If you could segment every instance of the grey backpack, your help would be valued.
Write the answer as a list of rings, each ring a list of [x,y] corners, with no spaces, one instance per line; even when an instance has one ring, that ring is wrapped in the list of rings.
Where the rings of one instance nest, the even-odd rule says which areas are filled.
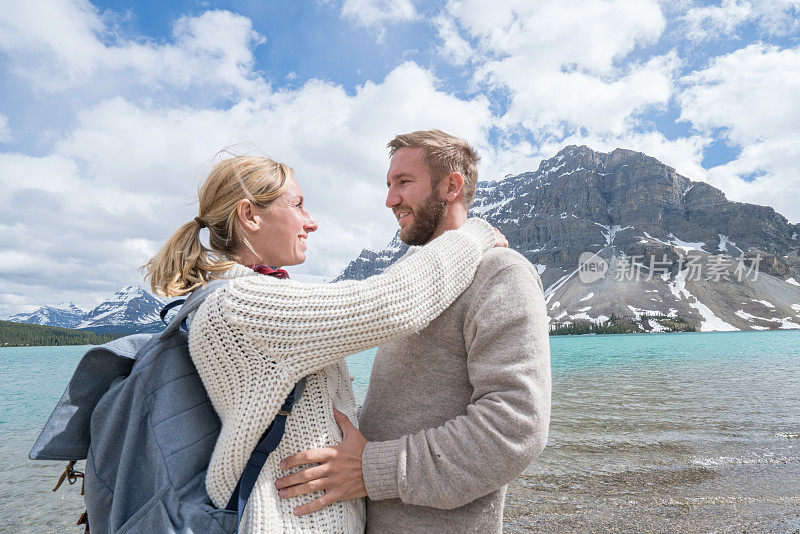
[[[82,358],[69,384],[29,455],[32,460],[70,460],[67,475],[74,481],[73,461],[86,459],[84,478],[87,527],[94,534],[110,532],[165,532],[228,534],[237,531],[237,509],[215,509],[205,489],[206,470],[220,429],[220,423],[189,355],[186,317],[200,306],[207,296],[227,281],[215,281],[192,293],[162,333],[130,335],[91,349]],[[297,384],[295,397],[302,395],[302,386]],[[169,308],[176,304],[172,303],[162,312],[162,320]]]

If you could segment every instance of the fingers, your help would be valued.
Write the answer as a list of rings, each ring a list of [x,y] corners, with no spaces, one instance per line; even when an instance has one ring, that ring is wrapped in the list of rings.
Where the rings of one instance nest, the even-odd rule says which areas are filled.
[[[300,516],[309,514],[319,510],[331,504],[337,500],[336,494],[333,492],[326,492],[324,495],[308,503],[302,505],[295,508],[293,512],[296,516]]]
[[[326,476],[329,472],[329,466],[325,464],[319,466],[308,468],[286,476],[277,479],[275,483],[277,489],[286,488],[296,485],[306,483],[320,479]],[[317,487],[310,491],[316,491],[321,488]]]
[[[495,247],[508,247],[509,243],[503,234],[496,228],[492,226],[495,236]]]
[[[334,407],[333,409],[334,413],[334,417],[338,425],[343,432],[343,433],[346,436],[350,430],[356,430],[356,428],[345,414],[339,411]]]
[[[318,463],[322,463],[328,460],[334,456],[337,452],[332,448],[324,448],[322,449],[314,449],[305,451],[282,460],[279,466],[284,470],[303,465]]]
[[[278,493],[280,499],[285,499],[295,497],[302,495],[310,494],[316,491],[320,491],[320,488],[316,487],[318,484],[307,483],[303,483],[279,490]]]

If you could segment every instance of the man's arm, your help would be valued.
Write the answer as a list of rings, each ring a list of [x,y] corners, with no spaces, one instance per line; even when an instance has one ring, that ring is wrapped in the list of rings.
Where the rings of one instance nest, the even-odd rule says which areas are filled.
[[[389,441],[362,443],[363,436],[351,432],[340,446],[302,453],[287,460],[286,468],[316,461],[322,464],[279,480],[288,497],[325,488],[327,495],[300,508],[298,513],[308,513],[336,500],[364,495],[361,489],[351,495],[341,490],[346,486],[355,487],[352,479],[363,473],[364,490],[372,500],[399,498],[405,503],[446,509],[461,506],[503,486],[518,476],[542,450],[546,443],[550,409],[550,369],[547,319],[540,280],[528,264],[520,262],[505,267],[488,281],[465,315],[464,334],[468,356],[467,365],[474,392],[466,414],[447,421],[441,426]],[[360,469],[343,469],[339,448],[353,449],[354,445],[363,447]]]

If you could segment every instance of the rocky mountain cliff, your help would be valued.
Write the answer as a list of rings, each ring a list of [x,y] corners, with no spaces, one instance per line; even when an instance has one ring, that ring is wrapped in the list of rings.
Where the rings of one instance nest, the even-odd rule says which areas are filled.
[[[544,284],[551,320],[565,324],[578,320],[602,321],[614,314],[682,316],[699,330],[800,328],[800,241],[800,224],[793,224],[769,207],[729,201],[719,189],[680,175],[674,169],[645,154],[623,149],[601,154],[585,146],[568,146],[550,159],[543,161],[536,171],[510,176],[495,182],[480,182],[471,214],[485,218],[505,234],[511,246],[536,265]],[[360,279],[381,271],[407,250],[396,238],[386,250],[379,252],[365,250],[338,277]],[[589,282],[581,275],[582,255],[588,252],[596,265],[605,265],[605,275]],[[660,330],[657,320],[651,320],[652,330]]]

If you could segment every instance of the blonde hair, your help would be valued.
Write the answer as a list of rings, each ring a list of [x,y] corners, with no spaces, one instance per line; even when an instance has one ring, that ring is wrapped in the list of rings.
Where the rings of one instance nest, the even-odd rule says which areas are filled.
[[[237,206],[241,200],[248,199],[257,206],[267,207],[287,190],[293,176],[293,170],[288,166],[265,157],[247,156],[237,156],[220,161],[211,171],[198,191],[199,215],[195,219],[182,225],[167,241],[156,255],[140,268],[146,272],[145,279],[149,278],[152,290],[157,294],[169,297],[187,294],[227,270],[237,261],[236,250],[243,245],[254,252],[238,221]],[[201,242],[199,233],[203,227],[208,227],[210,248],[206,248]]]
[[[476,191],[478,171],[477,164],[480,159],[475,150],[465,141],[440,130],[435,129],[424,131],[419,131],[398,135],[386,145],[390,150],[390,158],[401,148],[423,148],[423,162],[429,169],[434,187],[438,184],[440,180],[449,174],[455,172],[459,173],[463,178],[463,205],[467,210],[472,205]]]

